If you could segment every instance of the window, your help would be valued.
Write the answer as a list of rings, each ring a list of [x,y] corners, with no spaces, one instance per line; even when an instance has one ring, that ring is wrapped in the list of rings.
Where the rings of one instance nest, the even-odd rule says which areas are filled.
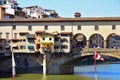
[[[99,28],[98,25],[95,25],[95,29],[96,31],[100,29]]]
[[[0,38],[2,38],[2,33],[0,33]]]
[[[68,46],[66,45],[61,45],[61,48],[64,49],[68,49]]]
[[[9,39],[9,33],[6,33],[6,39]]]
[[[22,39],[18,40],[21,42],[22,42]]]
[[[59,49],[59,45],[55,45],[54,47],[55,49]]]
[[[14,30],[16,30],[16,25],[13,25],[12,28]]]
[[[30,38],[31,39],[28,39],[29,44],[34,44],[34,39]]]
[[[40,18],[40,16],[37,17]]]
[[[33,30],[32,29],[32,25],[29,25],[28,28],[29,31]]]
[[[61,25],[61,30],[65,30],[65,29],[64,25]]]
[[[1,0],[0,3],[1,6],[3,4]]]
[[[78,25],[78,29],[76,30],[81,30],[81,25]]]
[[[112,25],[112,30],[115,30],[116,29],[116,25]]]
[[[45,25],[45,28],[43,29],[48,30],[48,25]]]
[[[14,33],[14,38],[17,39],[17,33]]]
[[[45,40],[45,38],[41,38],[44,40]]]
[[[52,40],[52,38],[49,38],[49,40]]]
[[[55,41],[59,41],[60,39],[59,38],[55,38]]]
[[[9,15],[5,15],[5,19],[9,19],[11,17]]]
[[[21,44],[20,49],[26,49],[26,46],[22,45]]]
[[[3,48],[1,44],[0,46],[0,50],[4,49]]]
[[[4,4],[6,4],[6,0],[4,0]]]
[[[25,40],[27,39],[23,39],[23,42],[27,41]]]

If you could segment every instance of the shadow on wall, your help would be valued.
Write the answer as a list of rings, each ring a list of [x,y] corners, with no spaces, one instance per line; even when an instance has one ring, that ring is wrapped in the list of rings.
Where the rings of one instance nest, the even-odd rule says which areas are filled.
[[[43,73],[42,70],[43,72],[42,67],[43,69],[42,65],[41,65],[31,58],[27,57],[29,56],[19,55],[15,55],[16,70],[17,75],[18,74],[22,74],[25,73],[23,74],[30,73]],[[4,57],[0,58],[0,78],[5,77],[11,77],[12,75],[12,65],[11,56],[7,57],[3,58]]]

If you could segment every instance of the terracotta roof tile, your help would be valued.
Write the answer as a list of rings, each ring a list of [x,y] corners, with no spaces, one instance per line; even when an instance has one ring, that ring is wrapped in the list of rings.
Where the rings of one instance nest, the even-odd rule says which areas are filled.
[[[45,31],[43,30],[39,30],[35,31],[35,33],[45,33]]]
[[[19,34],[27,34],[29,32],[19,32]]]
[[[10,39],[13,40],[18,40],[20,39],[14,38]]]
[[[15,19],[0,19],[0,23],[3,22],[21,22],[19,23],[28,22],[35,22],[33,23],[38,22],[83,22],[96,21],[120,21],[120,17],[82,17],[78,18],[51,18],[53,19],[49,18],[45,18],[35,19],[29,19],[23,18],[25,19],[18,18],[20,19],[16,18],[18,19],[13,18]]]
[[[69,35],[73,33],[69,32],[62,32],[59,34],[69,34]]]

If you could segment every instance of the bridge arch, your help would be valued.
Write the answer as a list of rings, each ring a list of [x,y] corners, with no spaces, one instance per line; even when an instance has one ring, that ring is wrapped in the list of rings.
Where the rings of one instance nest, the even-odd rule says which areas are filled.
[[[109,34],[106,40],[106,44],[107,46],[105,47],[110,48],[120,49],[120,35],[117,35],[116,33],[113,33]]]
[[[102,35],[97,33],[92,35],[91,35],[89,39],[89,47],[92,48],[96,47],[101,48],[105,47],[104,46],[104,39]]]
[[[78,33],[74,35],[73,39],[73,43],[74,47],[78,47],[85,48],[86,46],[86,44],[87,40],[85,35],[81,33]]]
[[[84,53],[80,55],[82,56],[79,56],[70,60],[69,60],[62,64],[63,65],[73,65],[77,63],[78,62],[87,60],[88,61],[92,61],[90,60],[94,59],[94,53],[92,52],[87,52],[89,53]],[[120,60],[120,56],[119,52],[107,52],[109,53],[103,52],[98,52],[104,59],[105,61],[103,62],[109,62],[110,59],[113,60],[117,59]]]

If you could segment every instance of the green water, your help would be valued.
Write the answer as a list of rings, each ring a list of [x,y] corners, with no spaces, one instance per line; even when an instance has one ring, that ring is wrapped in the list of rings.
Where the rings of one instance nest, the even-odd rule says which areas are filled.
[[[90,78],[82,77],[83,76],[69,75],[50,75],[44,76],[41,74],[18,74],[16,78],[16,80],[92,80]],[[0,78],[0,80],[12,80],[11,76],[10,78]]]

